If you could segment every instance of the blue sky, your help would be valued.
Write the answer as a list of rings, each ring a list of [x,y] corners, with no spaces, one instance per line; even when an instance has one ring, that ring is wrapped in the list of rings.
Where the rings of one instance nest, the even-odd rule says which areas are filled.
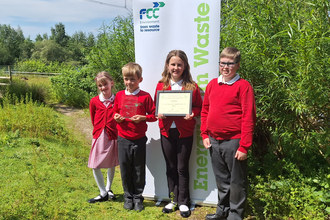
[[[1,11],[0,16],[0,24],[4,24],[9,25],[15,29],[19,26],[22,30],[25,37],[30,36],[30,40],[35,40],[36,35],[47,33],[49,37],[51,32],[51,27],[55,27],[55,24],[62,22],[65,26],[66,33],[71,36],[75,31],[82,31],[86,33],[92,32],[96,36],[103,23],[108,24],[112,21],[113,18],[119,15],[126,16],[132,11],[132,0],[119,0],[0,0],[0,7]]]

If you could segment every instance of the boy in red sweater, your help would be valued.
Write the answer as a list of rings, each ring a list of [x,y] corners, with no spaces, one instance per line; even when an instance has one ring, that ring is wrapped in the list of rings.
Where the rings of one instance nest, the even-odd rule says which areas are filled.
[[[248,150],[252,144],[253,132],[256,120],[256,112],[254,94],[253,89],[250,84],[236,73],[240,66],[240,51],[232,47],[226,47],[220,55],[219,69],[221,75],[217,78],[210,81],[206,88],[201,114],[201,134],[205,148],[210,149],[211,161],[217,184],[218,192],[218,201],[216,213],[206,215],[205,219],[211,219],[215,220],[226,219],[235,220],[244,218],[244,208],[247,197],[247,156]]]
[[[114,104],[114,119],[118,122],[117,126],[118,132],[118,150],[119,162],[121,173],[122,183],[124,191],[124,208],[130,210],[142,211],[144,209],[143,202],[144,199],[142,195],[144,189],[145,183],[146,144],[147,140],[145,133],[147,130],[147,122],[152,122],[157,120],[155,116],[155,106],[150,94],[139,89],[139,83],[142,82],[142,69],[140,65],[136,63],[127,63],[122,69],[123,77],[126,89],[117,93]]]

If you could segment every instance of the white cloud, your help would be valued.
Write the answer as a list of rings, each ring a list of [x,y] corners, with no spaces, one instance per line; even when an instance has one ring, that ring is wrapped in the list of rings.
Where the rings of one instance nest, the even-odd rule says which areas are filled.
[[[117,5],[123,7],[125,6],[125,0],[0,0],[0,6],[1,10],[0,17],[0,24],[8,24],[15,28],[20,26],[25,36],[31,36],[32,40],[39,33],[41,35],[47,31],[49,35],[50,28],[56,24],[61,22],[65,25],[67,31],[70,34],[75,31],[80,31],[87,32],[91,31],[95,33],[95,30],[101,27],[103,21],[110,21],[115,17],[119,15],[125,16],[129,14],[129,10],[123,8],[111,6],[109,5]],[[132,4],[132,0],[126,0],[127,7],[131,12]],[[104,4],[95,3],[95,1],[103,2]],[[67,29],[69,25],[71,29]],[[71,28],[77,28],[74,30]]]
[[[113,7],[108,5],[95,3],[97,2],[82,0],[1,0],[0,5],[1,8],[0,21],[7,21],[19,19],[24,19],[25,21],[36,22],[86,22],[92,19],[112,18],[118,15],[125,15],[129,12],[125,8]],[[100,2],[121,6],[125,6],[125,0],[100,0]],[[126,0],[129,7],[131,4],[131,0]]]

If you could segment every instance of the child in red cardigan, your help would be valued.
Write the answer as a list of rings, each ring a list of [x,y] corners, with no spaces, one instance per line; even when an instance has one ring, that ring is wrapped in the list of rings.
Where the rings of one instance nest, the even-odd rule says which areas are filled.
[[[210,81],[206,88],[201,115],[201,133],[205,148],[210,149],[211,160],[218,190],[218,202],[215,214],[208,214],[205,219],[211,219],[216,220],[225,219],[236,220],[243,219],[244,215],[244,208],[247,197],[247,153],[252,144],[253,135],[253,131],[256,121],[256,111],[254,94],[253,89],[247,81],[241,78],[237,72],[240,66],[240,51],[232,47],[227,47],[221,52],[220,57],[219,68],[221,75],[217,78]]]
[[[124,192],[124,208],[130,210],[142,211],[144,209],[143,202],[144,198],[142,195],[145,185],[146,146],[147,138],[145,134],[147,130],[147,122],[152,122],[157,120],[155,116],[155,106],[150,94],[140,89],[139,85],[142,80],[142,69],[139,64],[130,62],[122,68],[122,73],[126,89],[118,92],[116,98],[114,105],[114,118],[118,123],[118,147],[119,159],[122,181]]]
[[[113,105],[115,96],[111,91],[115,83],[109,73],[104,71],[97,74],[95,80],[100,94],[90,100],[90,114],[93,127],[93,137],[92,146],[89,157],[88,166],[93,169],[93,174],[100,191],[100,195],[87,201],[90,203],[101,202],[116,198],[111,189],[115,171],[115,166],[119,165],[118,157],[117,134],[116,122],[113,118]],[[105,186],[101,168],[108,168],[107,175],[107,184]]]
[[[180,50],[172,50],[167,56],[164,70],[162,74],[162,78],[157,85],[155,96],[155,103],[157,96],[157,90],[192,90],[192,115],[187,114],[185,117],[174,116],[176,117],[170,116],[165,117],[162,113],[158,113],[159,125],[161,136],[161,145],[166,164],[166,173],[167,177],[169,198],[174,200],[165,206],[162,211],[165,213],[170,213],[178,206],[182,217],[188,218],[191,213],[188,207],[190,202],[189,179],[189,161],[192,149],[194,128],[196,123],[195,117],[199,116],[202,105],[202,100],[199,88],[197,84],[193,80],[190,72],[190,68],[186,54]],[[171,197],[173,193],[174,198]]]

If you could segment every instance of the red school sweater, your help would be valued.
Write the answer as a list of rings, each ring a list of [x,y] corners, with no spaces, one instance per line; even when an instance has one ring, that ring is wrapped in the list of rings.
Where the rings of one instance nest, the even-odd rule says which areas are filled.
[[[141,121],[138,123],[133,122],[127,118],[122,122],[117,124],[118,135],[126,139],[135,140],[144,137],[147,130],[147,122],[153,122],[157,120],[155,116],[155,106],[150,94],[140,89],[140,92],[134,96],[137,97],[137,110],[136,115],[146,115],[146,121]],[[125,96],[126,98],[125,90],[117,92],[114,104],[114,112],[117,113],[122,114],[122,107],[124,104]]]
[[[253,138],[253,131],[256,121],[256,111],[254,94],[253,89],[249,83],[245,79],[240,79],[231,85],[219,83],[217,78],[212,80],[206,87],[201,114],[201,134],[203,139],[208,138],[208,135],[218,140],[236,139],[241,138],[238,150],[244,153],[247,153],[247,151],[252,144]]]
[[[96,139],[99,137],[102,132],[104,128],[106,128],[106,132],[110,140],[116,140],[117,138],[117,134],[118,132],[116,127],[117,123],[114,119],[113,105],[114,104],[110,103],[107,108],[99,99],[99,95],[91,99],[89,107],[91,119],[93,127],[93,138]]]
[[[189,121],[184,119],[184,117],[175,116],[168,116],[164,119],[159,119],[159,125],[160,131],[163,136],[168,137],[169,135],[169,130],[173,122],[174,121],[178,130],[180,134],[179,138],[183,138],[188,137],[193,135],[194,129],[196,122],[195,118]],[[196,83],[196,88],[193,92],[192,101],[192,113],[194,113],[194,117],[196,117],[200,115],[202,104],[202,100],[201,96],[200,91],[197,84]],[[163,83],[158,83],[156,88],[155,97],[154,99],[156,104],[157,92],[159,90],[163,90]],[[170,86],[165,90],[171,90],[171,86]]]

